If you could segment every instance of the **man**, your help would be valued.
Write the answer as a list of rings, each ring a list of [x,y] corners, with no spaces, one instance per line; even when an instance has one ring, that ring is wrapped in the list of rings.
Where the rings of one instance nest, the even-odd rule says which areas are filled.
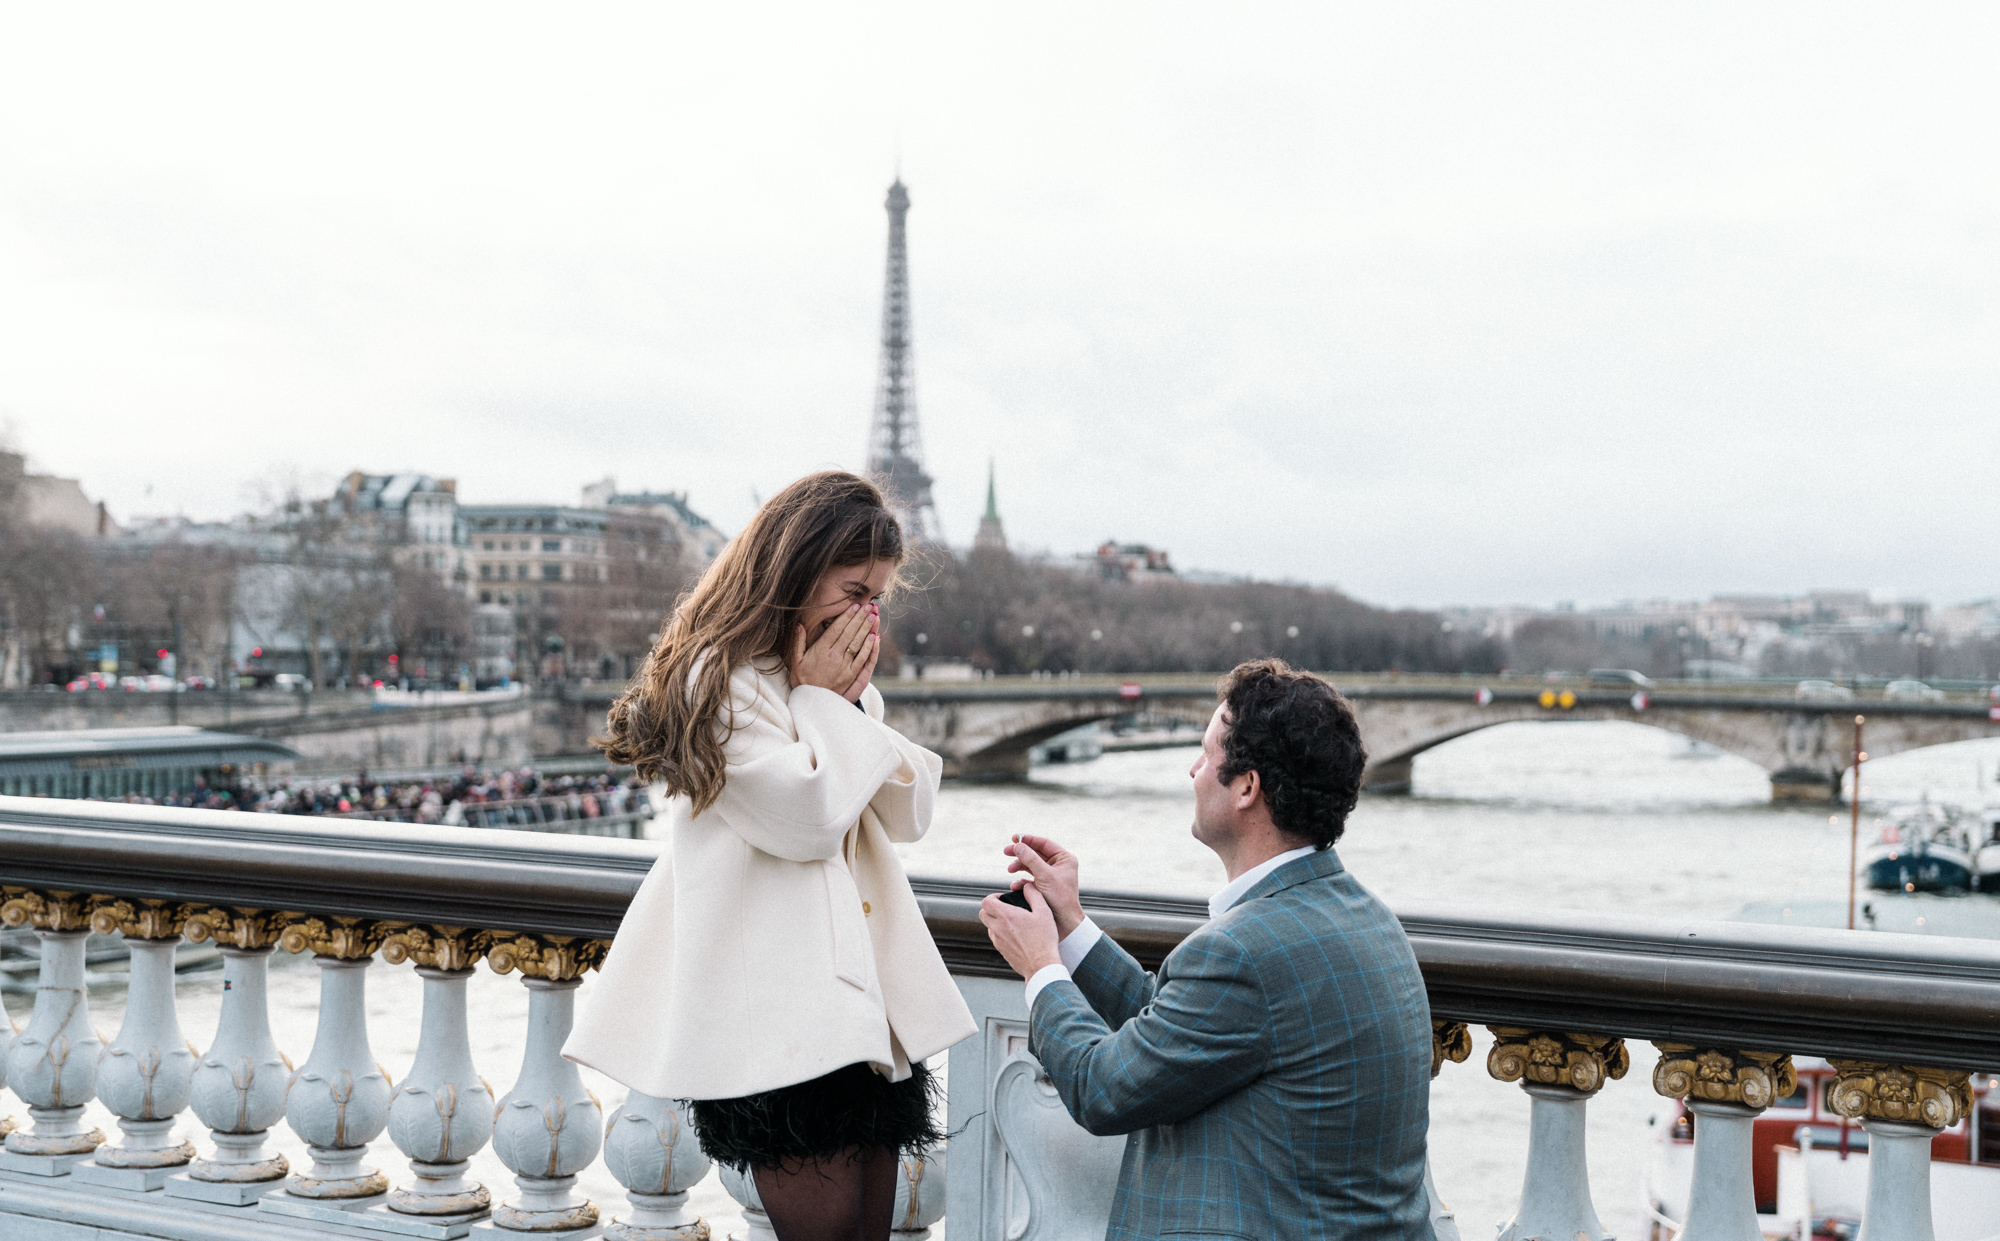
[[[1027,981],[1031,1046],[1076,1122],[1095,1134],[1129,1134],[1106,1241],[1159,1237],[1432,1241],[1424,1177],[1431,1029],[1425,989],[1412,951],[1394,915],[1343,868],[1332,847],[1357,799],[1365,757],[1352,707],[1330,684],[1271,659],[1242,664],[1226,677],[1194,767],[1194,835],[1221,858],[1230,882],[1210,900],[1211,921],[1183,941],[1153,976],[1093,924],[1079,905],[1076,858],[1051,840],[1023,835],[1008,847],[1011,871],[1025,871],[1026,911],[990,896],[980,913],[995,946]]]

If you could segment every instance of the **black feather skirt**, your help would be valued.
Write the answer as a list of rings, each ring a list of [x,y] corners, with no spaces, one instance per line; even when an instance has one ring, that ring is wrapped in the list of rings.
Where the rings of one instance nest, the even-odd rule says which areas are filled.
[[[714,1162],[742,1169],[827,1160],[855,1148],[892,1148],[912,1155],[943,1142],[934,1115],[941,1090],[924,1064],[912,1064],[912,1077],[893,1083],[866,1064],[857,1063],[805,1082],[737,1098],[689,1101],[689,1115],[702,1149]]]

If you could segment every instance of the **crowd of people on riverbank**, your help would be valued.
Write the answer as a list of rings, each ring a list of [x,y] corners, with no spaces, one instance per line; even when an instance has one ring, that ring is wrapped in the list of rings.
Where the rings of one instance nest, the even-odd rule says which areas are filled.
[[[463,822],[467,807],[493,803],[559,799],[567,804],[565,817],[584,819],[628,813],[642,808],[648,793],[640,781],[608,772],[552,775],[527,767],[486,771],[468,767],[456,776],[379,780],[363,772],[354,777],[292,777],[257,784],[247,781],[235,788],[212,787],[201,781],[193,791],[161,798],[131,796],[115,799],[133,803],[316,816],[349,815],[406,822],[455,824]]]

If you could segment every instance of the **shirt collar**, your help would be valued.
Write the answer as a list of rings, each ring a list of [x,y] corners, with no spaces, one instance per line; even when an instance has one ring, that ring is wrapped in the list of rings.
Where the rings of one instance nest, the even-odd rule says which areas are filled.
[[[1309,856],[1318,851],[1317,847],[1309,845],[1279,854],[1241,874],[1208,899],[1211,918],[1218,918],[1236,903],[1241,897],[1266,876],[1289,862]]]

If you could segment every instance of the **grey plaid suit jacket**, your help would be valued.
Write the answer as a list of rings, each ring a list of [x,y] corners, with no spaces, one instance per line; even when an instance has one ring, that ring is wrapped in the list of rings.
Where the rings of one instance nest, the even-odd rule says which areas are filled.
[[[1430,1010],[1414,954],[1396,918],[1326,850],[1280,867],[1170,954],[1155,978],[1107,936],[1092,949],[1073,977],[1043,988],[1032,1009],[1030,1043],[1073,1118],[1093,1134],[1129,1134],[1106,1241],[1144,1238],[1383,1241],[1433,1241],[1424,1182],[1431,1048]]]

